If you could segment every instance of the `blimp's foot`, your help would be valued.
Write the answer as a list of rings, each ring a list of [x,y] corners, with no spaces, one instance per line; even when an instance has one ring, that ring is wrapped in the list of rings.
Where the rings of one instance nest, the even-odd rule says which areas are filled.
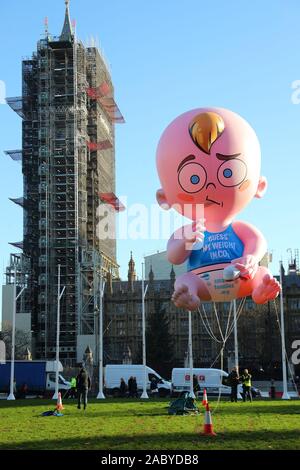
[[[260,304],[264,304],[269,301],[274,300],[278,295],[281,289],[280,283],[274,278],[267,273],[263,278],[262,282],[259,286],[255,288],[252,294],[252,298],[255,303]]]
[[[174,303],[176,307],[185,309],[191,311],[197,310],[200,305],[200,299],[195,295],[190,293],[188,288],[186,285],[182,285],[175,290],[172,296],[172,300]]]

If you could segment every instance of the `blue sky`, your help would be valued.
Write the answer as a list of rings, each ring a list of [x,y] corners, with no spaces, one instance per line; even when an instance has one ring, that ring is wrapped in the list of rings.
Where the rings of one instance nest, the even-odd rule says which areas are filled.
[[[256,130],[262,146],[262,170],[269,182],[269,189],[264,199],[255,201],[238,217],[256,225],[265,235],[274,256],[273,272],[277,274],[280,257],[286,262],[289,256],[287,248],[299,248],[300,231],[299,214],[300,106],[292,103],[292,82],[300,78],[300,31],[299,26],[300,2],[292,0],[278,0],[252,1],[234,0],[209,2],[200,0],[153,0],[149,1],[133,0],[72,0],[71,5],[71,16],[76,19],[78,36],[84,41],[91,35],[98,37],[107,59],[111,65],[117,103],[125,116],[126,124],[116,128],[117,195],[127,195],[129,205],[136,202],[148,205],[155,203],[155,192],[159,185],[155,164],[156,145],[162,131],[172,119],[186,110],[207,105],[225,107],[237,112],[247,119]],[[0,65],[0,80],[5,82],[8,96],[18,96],[21,91],[21,57],[30,56],[43,32],[44,16],[49,17],[49,29],[52,34],[60,34],[64,16],[64,0],[31,0],[27,2],[16,0],[12,2],[1,2],[0,27],[1,58]],[[21,119],[7,106],[0,104],[0,193],[2,221],[0,235],[0,262],[3,273],[11,248],[7,242],[22,240],[22,210],[7,199],[22,195],[21,166],[3,155],[3,150],[21,148]],[[134,253],[139,273],[142,255],[165,249],[166,240],[120,240],[118,244],[118,258],[122,277],[126,277],[130,249]]]

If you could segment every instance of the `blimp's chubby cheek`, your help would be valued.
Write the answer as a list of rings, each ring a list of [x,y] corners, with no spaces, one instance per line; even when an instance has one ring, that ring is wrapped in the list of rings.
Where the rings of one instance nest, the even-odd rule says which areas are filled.
[[[177,196],[178,200],[184,202],[193,202],[195,201],[194,197],[188,194],[182,193],[178,193]]]
[[[251,183],[252,182],[248,179],[246,180],[239,186],[239,190],[242,191],[246,190],[250,185]]]

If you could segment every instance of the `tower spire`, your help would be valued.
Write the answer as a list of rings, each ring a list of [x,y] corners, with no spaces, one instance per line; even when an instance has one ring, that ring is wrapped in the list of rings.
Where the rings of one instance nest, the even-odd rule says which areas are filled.
[[[133,292],[134,288],[134,282],[136,281],[136,277],[135,264],[132,253],[132,251],[129,253],[131,253],[130,260],[128,264],[129,269],[128,270],[128,280],[130,291]]]
[[[70,0],[65,0],[66,10],[65,14],[65,18],[63,27],[62,32],[60,38],[61,41],[71,41],[73,36],[73,32],[71,23],[70,16],[69,6]]]

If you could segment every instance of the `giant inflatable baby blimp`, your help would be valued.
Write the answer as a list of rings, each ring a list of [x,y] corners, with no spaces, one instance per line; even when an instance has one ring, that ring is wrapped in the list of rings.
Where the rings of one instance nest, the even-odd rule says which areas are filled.
[[[267,179],[260,175],[261,157],[258,139],[253,129],[242,117],[226,109],[218,108],[202,108],[188,111],[172,121],[162,134],[157,149],[157,167],[162,189],[157,190],[157,201],[165,209],[173,208],[190,219],[191,223],[182,227],[173,234],[168,242],[167,255],[170,262],[176,265],[187,262],[187,272],[176,279],[174,293],[172,298],[176,306],[190,310],[196,310],[202,301],[227,301],[251,295],[254,303],[263,304],[277,297],[280,290],[280,285],[267,268],[259,265],[267,249],[265,238],[259,230],[251,224],[234,219],[254,198],[261,198],[267,189]]]

